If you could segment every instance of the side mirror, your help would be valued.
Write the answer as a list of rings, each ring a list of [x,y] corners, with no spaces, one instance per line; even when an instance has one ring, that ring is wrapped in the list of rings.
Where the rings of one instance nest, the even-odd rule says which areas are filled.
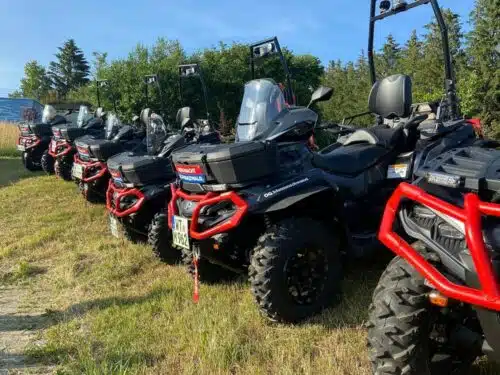
[[[180,76],[182,77],[186,77],[199,75],[199,68],[198,64],[187,64],[185,65],[180,65],[179,68]]]
[[[315,90],[312,95],[311,98],[310,102],[307,107],[309,108],[312,105],[318,102],[325,101],[329,100],[332,97],[333,93],[333,89],[328,87],[322,86],[321,86]]]
[[[276,44],[274,40],[258,45],[252,46],[252,54],[254,59],[259,58],[260,58],[277,53],[277,48]]]

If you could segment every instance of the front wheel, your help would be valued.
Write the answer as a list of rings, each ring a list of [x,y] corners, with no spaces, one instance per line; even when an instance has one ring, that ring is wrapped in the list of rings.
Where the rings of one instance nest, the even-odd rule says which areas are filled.
[[[54,169],[55,167],[55,174],[59,177],[67,181],[71,181],[72,179],[72,168],[73,162],[71,158],[67,157],[61,157],[63,158],[58,158],[55,162]]]
[[[48,149],[43,152],[43,153],[41,157],[41,166],[44,172],[48,174],[54,174],[54,158],[49,154],[49,150]]]
[[[249,269],[249,277],[253,295],[262,313],[272,321],[289,322],[297,322],[307,318],[339,300],[341,289],[342,271],[338,239],[329,232],[322,223],[308,218],[293,218],[281,221],[269,229],[260,238],[253,252]]]
[[[172,233],[168,225],[165,213],[156,213],[152,220],[148,230],[148,244],[153,248],[154,253],[158,255],[160,259],[168,263],[177,263],[180,259],[180,251],[176,249],[172,246]]]
[[[22,153],[22,161],[25,168],[30,171],[35,171],[38,169],[36,164],[35,164],[31,153],[25,151],[25,152]]]
[[[450,339],[451,333],[456,331],[460,323],[467,322],[470,315],[467,306],[457,306],[451,311],[444,311],[430,303],[428,297],[429,290],[420,274],[403,259],[396,256],[390,263],[382,275],[373,295],[372,303],[369,309],[368,334],[368,348],[374,374],[381,375],[392,375],[396,374],[415,375],[467,374],[476,357],[480,354],[480,350],[472,347],[460,350],[453,344],[454,340]]]

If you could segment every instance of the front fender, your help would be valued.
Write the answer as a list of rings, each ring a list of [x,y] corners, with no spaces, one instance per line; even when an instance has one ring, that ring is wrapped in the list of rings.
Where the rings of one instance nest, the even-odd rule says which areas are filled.
[[[331,189],[334,193],[338,191],[338,187],[325,179],[322,171],[315,169],[305,174],[296,177],[278,185],[271,186],[260,193],[256,200],[258,204],[258,208],[254,212],[260,214],[278,211],[285,209],[301,201],[314,195]]]

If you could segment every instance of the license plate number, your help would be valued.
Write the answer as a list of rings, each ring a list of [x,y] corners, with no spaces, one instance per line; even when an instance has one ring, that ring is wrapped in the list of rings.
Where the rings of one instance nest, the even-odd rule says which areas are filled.
[[[173,242],[174,246],[177,246],[188,250],[190,249],[189,236],[189,223],[188,219],[177,216],[173,216],[172,229]]]
[[[23,145],[18,144],[17,146],[17,150],[21,151],[25,151],[25,146]]]
[[[111,216],[109,217],[110,221],[110,230],[112,235],[117,238],[121,238],[121,235],[119,223],[117,218],[113,216]]]
[[[82,165],[75,163],[73,164],[72,173],[73,177],[76,179],[82,180],[83,178],[83,171],[84,169]]]

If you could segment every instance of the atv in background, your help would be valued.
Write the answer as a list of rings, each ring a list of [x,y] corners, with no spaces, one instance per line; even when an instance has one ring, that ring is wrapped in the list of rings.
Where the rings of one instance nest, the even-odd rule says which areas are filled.
[[[412,184],[402,183],[387,203],[379,233],[379,240],[397,255],[386,268],[374,292],[369,314],[368,333],[369,354],[375,374],[395,374],[404,369],[407,375],[454,374],[466,374],[477,357],[486,354],[497,363],[500,359],[500,291],[499,287],[500,267],[500,151],[481,147],[473,147],[453,149],[429,161],[416,171],[417,178]]]
[[[170,193],[168,185],[175,178],[175,174],[172,170],[170,156],[173,150],[184,145],[187,141],[180,133],[174,133],[165,125],[161,116],[146,109],[143,114],[147,124],[147,152],[125,152],[109,158],[107,164],[111,177],[106,194],[106,205],[109,212],[111,233],[116,237],[125,237],[132,241],[141,241],[146,239],[151,228],[159,224],[158,233],[154,240],[163,243],[165,239],[161,226],[166,226],[166,223],[157,223],[158,219],[157,214],[165,210],[165,205]],[[204,141],[203,135],[195,137],[200,142]],[[184,120],[184,116],[180,116],[180,120]],[[207,139],[213,139],[210,134]]]
[[[17,150],[22,152],[22,161],[25,168],[31,171],[38,170],[47,165],[48,149],[52,134],[52,126],[68,123],[68,120],[63,116],[57,114],[55,108],[49,105],[45,105],[42,116],[42,123],[25,123],[19,124],[20,135],[17,142]]]
[[[341,288],[343,258],[368,257],[381,247],[377,235],[385,204],[400,182],[413,179],[413,171],[430,159],[450,149],[467,146],[477,141],[473,126],[459,116],[447,40],[443,44],[446,66],[446,96],[437,109],[421,114],[422,110],[412,106],[412,86],[410,76],[398,75],[376,80],[373,53],[373,30],[375,21],[430,1],[419,1],[370,19],[370,62],[373,84],[369,99],[369,112],[375,115],[376,123],[373,127],[353,131],[337,142],[316,153],[303,145],[314,130],[316,119],[314,112],[302,107],[281,107],[270,82],[252,81],[247,84],[237,126],[237,138],[243,142],[222,146],[189,146],[173,154],[173,160],[180,179],[172,187],[172,199],[169,205],[169,221],[173,231],[173,243],[182,250],[191,272],[206,280],[225,277],[229,271],[248,272],[255,299],[264,315],[274,321],[296,322],[308,317],[338,300]],[[327,99],[328,89],[321,88],[313,94],[311,102]],[[438,5],[432,0],[436,16],[445,36],[447,31]],[[372,0],[373,11],[376,1]]]
[[[108,114],[106,120],[105,137],[101,139],[88,136],[78,138],[75,142],[77,151],[74,156],[74,161],[72,169],[72,175],[84,197],[90,202],[97,203],[95,202],[105,201],[105,193],[108,186],[110,176],[107,168],[106,161],[112,156],[125,151],[138,151],[141,147],[145,149],[144,141],[146,124],[142,126],[130,125],[123,125],[115,114]]]
[[[52,139],[49,146],[48,155],[53,158],[53,169],[56,175],[62,179],[70,181],[72,178],[72,168],[74,156],[76,152],[75,140],[80,137],[87,135],[98,137],[104,137],[105,112],[100,107],[96,110],[93,116],[89,113],[88,107],[81,106],[79,112],[76,126],[74,125],[60,125],[52,126]],[[51,173],[51,164],[47,162],[47,168],[43,168],[47,173]]]

